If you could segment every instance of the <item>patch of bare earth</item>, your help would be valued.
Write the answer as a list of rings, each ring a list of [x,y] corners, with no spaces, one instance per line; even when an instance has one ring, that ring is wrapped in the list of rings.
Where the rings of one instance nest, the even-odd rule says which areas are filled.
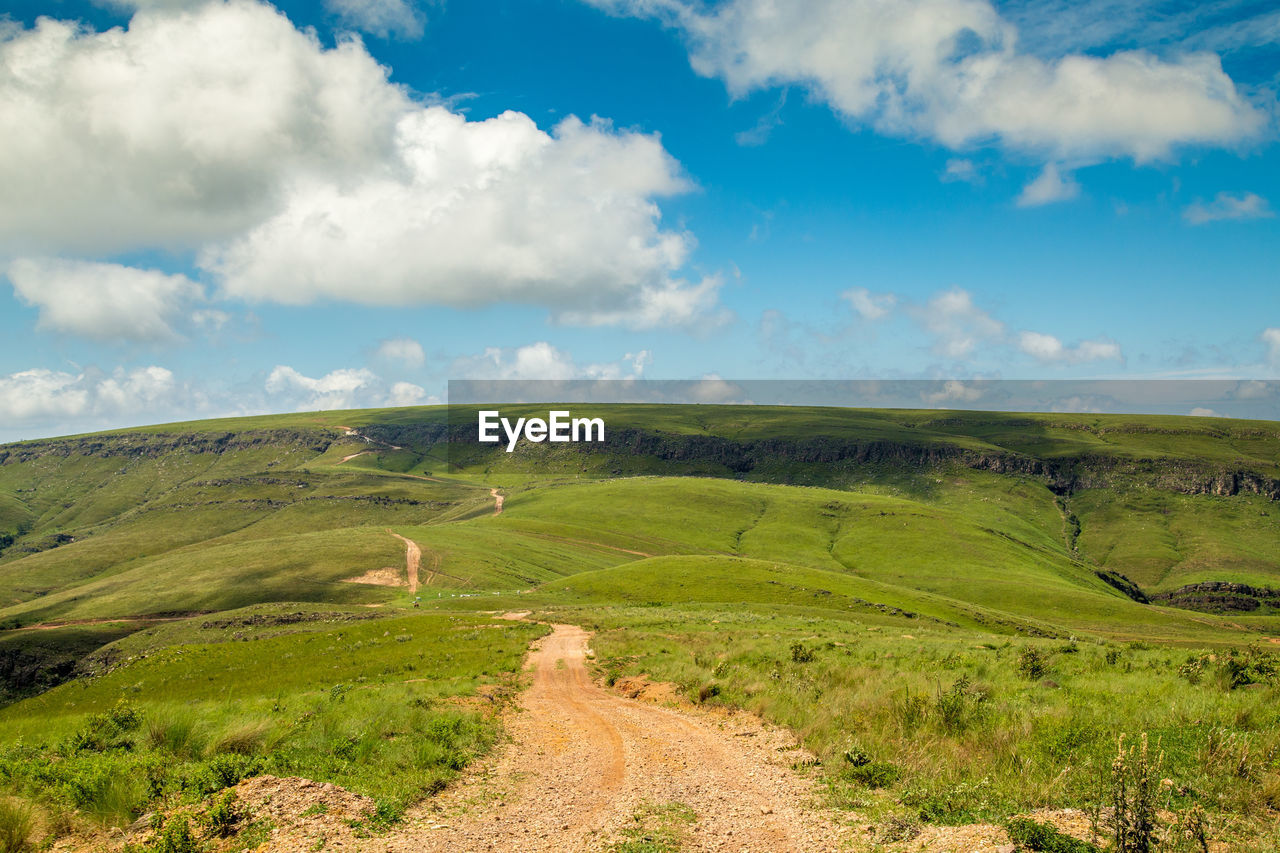
[[[394,587],[404,587],[406,583],[399,568],[385,567],[377,569],[372,569],[359,576],[342,580],[346,583],[355,583]]]
[[[402,830],[364,845],[366,851],[599,851],[619,841],[637,811],[654,804],[681,803],[697,816],[686,831],[682,849],[693,851],[801,851],[838,850],[858,832],[838,824],[833,815],[810,804],[817,798],[813,783],[791,768],[810,759],[785,731],[768,728],[746,714],[692,714],[630,699],[593,684],[586,667],[588,633],[575,626],[555,625],[552,633],[535,644],[525,665],[533,681],[507,722],[511,744],[459,784],[410,814]]]

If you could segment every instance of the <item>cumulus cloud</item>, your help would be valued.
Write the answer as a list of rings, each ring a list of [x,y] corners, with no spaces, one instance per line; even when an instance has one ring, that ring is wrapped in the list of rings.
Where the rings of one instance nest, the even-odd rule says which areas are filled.
[[[873,321],[881,319],[888,315],[899,301],[893,293],[874,293],[865,288],[855,286],[840,295],[850,303],[856,313],[864,319]]]
[[[410,368],[420,368],[425,362],[425,355],[421,344],[414,340],[406,338],[382,340],[376,352],[377,357],[390,361],[398,362]]]
[[[651,359],[651,353],[647,350],[626,354],[615,362],[578,364],[571,354],[544,341],[513,348],[488,347],[479,355],[462,357],[455,361],[450,374],[469,379],[522,380],[615,379],[640,378]]]
[[[924,305],[912,306],[909,310],[913,318],[933,339],[933,352],[941,357],[960,359],[970,356],[979,344],[997,341],[1004,337],[1005,325],[974,304],[970,293],[960,288],[953,288],[933,295]]]
[[[98,33],[46,17],[0,45],[0,221],[0,239],[26,251],[120,251],[146,246],[189,246],[243,231],[272,211],[293,179],[318,172],[346,181],[384,162],[393,148],[395,125],[410,104],[358,42],[347,41],[328,51],[272,7],[246,0],[206,3],[190,10],[141,9],[127,27]]]
[[[386,405],[394,407],[419,405],[430,402],[438,402],[438,399],[428,396],[424,388],[415,384],[401,381],[393,384],[385,401]]]
[[[1270,218],[1275,215],[1266,199],[1252,192],[1233,194],[1226,192],[1219,192],[1212,202],[1195,201],[1183,209],[1183,217],[1189,224],[1200,225],[1215,221],[1230,220],[1246,220],[1264,218]]]
[[[1006,147],[1051,159],[1126,156],[1142,161],[1169,157],[1172,147],[1184,144],[1230,145],[1255,135],[1264,125],[1264,116],[1244,99],[1212,53],[1189,53],[1165,60],[1144,51],[1122,51],[1106,57],[1076,54],[1049,60],[1017,51],[1017,30],[986,0],[814,0],[804,3],[778,3],[773,0],[733,0],[714,6],[680,0],[586,0],[615,14],[658,17],[683,32],[696,73],[723,79],[734,95],[777,85],[803,85],[852,122],[869,125],[885,133],[928,138],[953,149],[997,140]]]
[[[546,306],[559,322],[592,325],[689,325],[715,319],[719,277],[688,282],[678,274],[696,244],[692,235],[663,225],[658,200],[690,189],[688,181],[656,135],[616,130],[605,120],[566,119],[548,131],[517,111],[475,122],[441,105],[423,105],[396,86],[358,40],[346,39],[329,49],[266,3],[230,0],[177,9],[147,6],[127,26],[99,33],[45,17],[0,45],[0,252],[62,254],[192,247],[222,296],[294,305],[330,299],[378,305],[434,304],[464,307],[509,302]],[[343,9],[391,8],[395,3],[351,0]]]
[[[670,277],[685,262],[693,243],[690,235],[660,228],[660,212],[652,198],[684,191],[688,185],[655,136],[615,132],[605,123],[566,119],[548,134],[523,114],[511,112],[477,123],[441,107],[428,107],[406,115],[396,133],[403,173],[370,180],[350,189],[320,178],[297,186],[282,211],[241,238],[205,252],[200,264],[220,277],[224,291],[233,296],[301,304],[325,297],[391,305],[425,302],[463,307],[506,301],[548,305],[563,322],[592,325],[622,323],[642,327],[689,322],[714,303],[718,279],[691,285]]]
[[[936,391],[922,393],[922,399],[927,403],[933,406],[951,403],[972,403],[983,397],[984,393],[981,388],[955,380],[944,381],[942,388]]]
[[[336,15],[345,25],[382,38],[396,36],[408,39],[416,39],[423,35],[425,21],[423,15],[413,4],[404,0],[325,0],[325,8]]]
[[[118,368],[110,374],[91,369],[76,373],[40,368],[26,370],[0,377],[0,420],[10,426],[25,425],[56,425],[80,423],[86,426],[99,424],[103,418],[109,419],[140,412],[170,411],[184,389],[177,384],[171,371],[158,365],[129,370]]]
[[[1017,200],[1018,207],[1033,207],[1076,198],[1080,190],[1079,184],[1068,174],[1063,176],[1055,164],[1050,163],[1043,168],[1037,177],[1024,187]]]
[[[1190,410],[1189,415],[1195,417],[1212,417],[1217,418],[1228,417],[1211,408],[1195,407]]]
[[[1103,338],[1081,341],[1073,347],[1066,346],[1060,339],[1052,335],[1029,331],[1023,331],[1018,334],[1017,344],[1019,349],[1044,364],[1074,364],[1087,362],[1123,359],[1121,348],[1116,342]]]
[[[9,266],[8,275],[17,296],[26,303],[39,309],[38,329],[62,332],[99,340],[114,341],[153,342],[172,340],[179,336],[173,325],[188,311],[191,304],[204,298],[202,288],[183,275],[171,275],[114,264],[50,259],[19,259]],[[198,312],[197,322],[214,321],[221,325],[216,316]]]
[[[1261,334],[1261,339],[1268,348],[1268,359],[1274,365],[1280,366],[1280,327],[1272,327],[1264,330]]]

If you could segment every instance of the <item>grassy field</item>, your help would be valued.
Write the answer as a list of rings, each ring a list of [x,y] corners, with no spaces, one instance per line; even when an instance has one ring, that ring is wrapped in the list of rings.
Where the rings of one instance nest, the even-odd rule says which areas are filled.
[[[608,421],[606,446],[524,445],[512,453],[447,438],[450,414],[440,408],[332,412],[179,424],[0,446],[0,664],[8,706],[0,709],[0,783],[64,827],[84,820],[124,824],[158,803],[199,799],[242,775],[268,771],[330,780],[379,799],[387,816],[436,789],[499,736],[490,710],[513,691],[521,654],[539,627],[495,622],[479,611],[522,608],[594,628],[602,679],[641,674],[677,684],[686,700],[748,709],[793,729],[820,759],[833,803],[893,821],[952,823],[998,820],[1028,808],[1097,805],[1120,735],[1158,746],[1169,812],[1204,808],[1216,835],[1240,850],[1272,850],[1280,790],[1275,638],[1280,638],[1279,424],[1216,419],[739,407],[573,407]],[[406,547],[393,533],[420,546],[418,611],[407,587]],[[401,585],[353,583],[375,569]],[[465,409],[452,414],[456,435],[474,423]],[[1177,592],[1179,608],[1146,601]],[[491,488],[502,490],[505,511],[495,515]]]

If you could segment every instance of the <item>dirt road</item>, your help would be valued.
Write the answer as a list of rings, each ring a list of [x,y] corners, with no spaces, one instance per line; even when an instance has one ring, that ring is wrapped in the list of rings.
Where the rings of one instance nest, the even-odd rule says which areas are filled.
[[[410,594],[415,593],[419,585],[419,569],[421,558],[421,550],[418,544],[409,539],[386,529],[388,533],[406,544],[406,564],[408,585]]]
[[[497,488],[490,488],[490,495],[495,499],[495,504],[494,515],[498,515],[503,511],[503,507],[505,496],[501,494]]]
[[[532,670],[532,684],[507,724],[514,741],[484,770],[454,790],[446,792],[409,820],[406,829],[368,848],[383,851],[598,851],[624,839],[620,831],[637,825],[633,817],[645,805],[683,804],[697,816],[684,830],[683,851],[821,851],[841,849],[842,830],[821,813],[805,807],[813,795],[809,782],[789,768],[800,756],[788,734],[763,728],[745,714],[732,717],[698,716],[625,698],[593,684],[585,665],[588,634],[576,626],[558,625],[532,649],[525,668]]]

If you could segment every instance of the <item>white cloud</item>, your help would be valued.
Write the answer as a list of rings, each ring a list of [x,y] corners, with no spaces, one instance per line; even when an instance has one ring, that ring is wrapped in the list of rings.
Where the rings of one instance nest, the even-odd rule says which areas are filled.
[[[1219,418],[1228,417],[1211,408],[1195,407],[1190,410],[1189,415],[1195,417],[1210,417]]]
[[[129,370],[118,368],[109,375],[92,369],[75,374],[41,368],[32,369],[0,377],[0,420],[8,425],[27,424],[39,425],[77,423],[96,424],[98,419],[170,410],[177,397],[186,391],[176,383],[171,371],[158,365]]]
[[[1123,51],[1104,57],[1076,54],[1048,60],[1017,51],[1017,30],[986,0],[813,0],[803,3],[779,3],[774,0],[733,0],[713,7],[685,0],[586,0],[613,13],[659,17],[684,33],[695,72],[723,79],[734,95],[779,85],[803,85],[851,121],[868,124],[885,133],[924,137],[954,149],[998,140],[1005,147],[1054,159],[1129,156],[1138,161],[1166,158],[1180,144],[1231,145],[1257,134],[1264,125],[1264,116],[1243,98],[1212,53],[1187,53],[1165,61],[1145,51]]]
[[[717,321],[718,276],[690,283],[679,276],[696,242],[690,233],[663,226],[658,199],[689,190],[689,184],[656,135],[616,130],[605,120],[567,118],[548,132],[517,111],[474,122],[442,105],[424,106],[394,84],[357,39],[346,39],[329,50],[274,9],[255,0],[227,0],[185,9],[150,7],[137,12],[128,26],[98,33],[45,17],[0,45],[0,252],[62,254],[192,247],[224,296],[292,304],[334,300],[380,305],[432,304],[465,307],[511,302],[545,306],[560,323],[645,327]]]
[[[425,355],[421,344],[415,340],[404,338],[382,340],[376,352],[377,357],[390,361],[398,362],[410,368],[420,368],[425,362]]]
[[[1064,413],[1086,413],[1093,414],[1111,411],[1117,411],[1115,400],[1094,395],[1075,395],[1058,399],[1050,405],[1049,410],[1053,412]]]
[[[899,301],[893,293],[874,293],[865,288],[855,286],[840,295],[849,302],[857,314],[864,319],[873,321],[881,319],[888,315]]]
[[[943,182],[963,182],[973,184],[981,184],[983,179],[975,164],[972,160],[961,158],[953,158],[948,160],[940,177]]]
[[[614,379],[640,378],[652,357],[648,350],[625,354],[619,361],[579,365],[570,353],[563,351],[547,342],[537,343],[514,348],[488,347],[480,355],[463,357],[456,360],[451,370],[451,375],[473,379],[524,380]]]
[[[670,277],[686,260],[693,243],[690,235],[661,229],[654,197],[681,192],[688,186],[656,137],[615,132],[605,123],[567,119],[547,134],[525,115],[512,112],[474,123],[442,107],[429,107],[404,116],[397,135],[402,172],[348,188],[320,179],[296,186],[284,210],[239,239],[205,252],[201,264],[221,278],[225,292],[233,296],[300,304],[328,297],[384,305],[430,303],[464,307],[503,301],[548,305],[560,321],[587,325],[624,324],[642,327],[690,323],[715,302],[718,278],[691,285]]]
[[[32,369],[0,377],[0,408],[5,420],[24,421],[78,416],[87,411],[91,401],[90,391],[83,386],[83,378],[72,374],[44,369]]]
[[[1120,346],[1113,341],[1103,338],[1082,341],[1073,347],[1068,347],[1058,338],[1052,335],[1028,331],[1023,331],[1018,334],[1017,345],[1020,350],[1045,364],[1073,364],[1096,361],[1113,360],[1122,360],[1123,356]]]
[[[1222,220],[1246,220],[1264,218],[1270,218],[1275,215],[1266,199],[1252,192],[1247,192],[1236,195],[1226,192],[1219,192],[1213,201],[1207,203],[1197,200],[1184,208],[1183,217],[1190,224],[1199,225]]]
[[[1017,199],[1018,207],[1033,207],[1073,199],[1079,195],[1080,187],[1070,174],[1063,176],[1055,164],[1051,163],[1045,166],[1037,177],[1025,186]]]
[[[405,0],[325,0],[325,8],[336,15],[346,25],[381,38],[396,36],[408,39],[416,39],[423,35],[425,21],[421,13],[412,3]]]
[[[1268,346],[1268,358],[1271,363],[1275,365],[1280,365],[1280,327],[1272,327],[1264,330],[1261,334],[1261,340]]]
[[[425,390],[420,386],[404,381],[394,383],[385,402],[387,406],[397,407],[419,405],[429,402],[436,402],[435,398],[429,398]]]
[[[1004,324],[992,317],[973,303],[971,294],[959,287],[934,294],[923,306],[913,306],[908,309],[917,323],[933,337],[933,350],[935,354],[952,359],[962,359],[972,354],[979,344],[997,341],[1004,336]]]
[[[937,405],[945,403],[971,403],[981,398],[984,392],[978,387],[967,385],[957,380],[947,380],[939,391],[931,392],[922,393],[922,399],[931,405]]]
[[[203,299],[203,289],[186,277],[114,264],[50,259],[20,259],[9,265],[8,276],[18,297],[39,309],[38,329],[62,332],[99,340],[149,342],[172,340],[178,337],[174,324],[192,303]]]
[[[190,10],[145,9],[135,14],[128,28],[96,33],[48,17],[0,45],[0,217],[0,239],[27,252],[122,251],[144,246],[190,246],[243,231],[271,212],[288,186],[302,175],[324,173],[341,182],[380,166],[392,150],[395,124],[410,105],[402,91],[386,82],[386,73],[357,42],[349,41],[327,50],[272,7],[247,0],[207,3]]]
[[[381,391],[381,382],[375,374],[364,368],[346,368],[335,370],[321,377],[315,378],[306,376],[289,366],[280,365],[273,369],[264,386],[267,393],[278,407],[285,407],[300,411],[356,408],[373,405],[372,398]]]

